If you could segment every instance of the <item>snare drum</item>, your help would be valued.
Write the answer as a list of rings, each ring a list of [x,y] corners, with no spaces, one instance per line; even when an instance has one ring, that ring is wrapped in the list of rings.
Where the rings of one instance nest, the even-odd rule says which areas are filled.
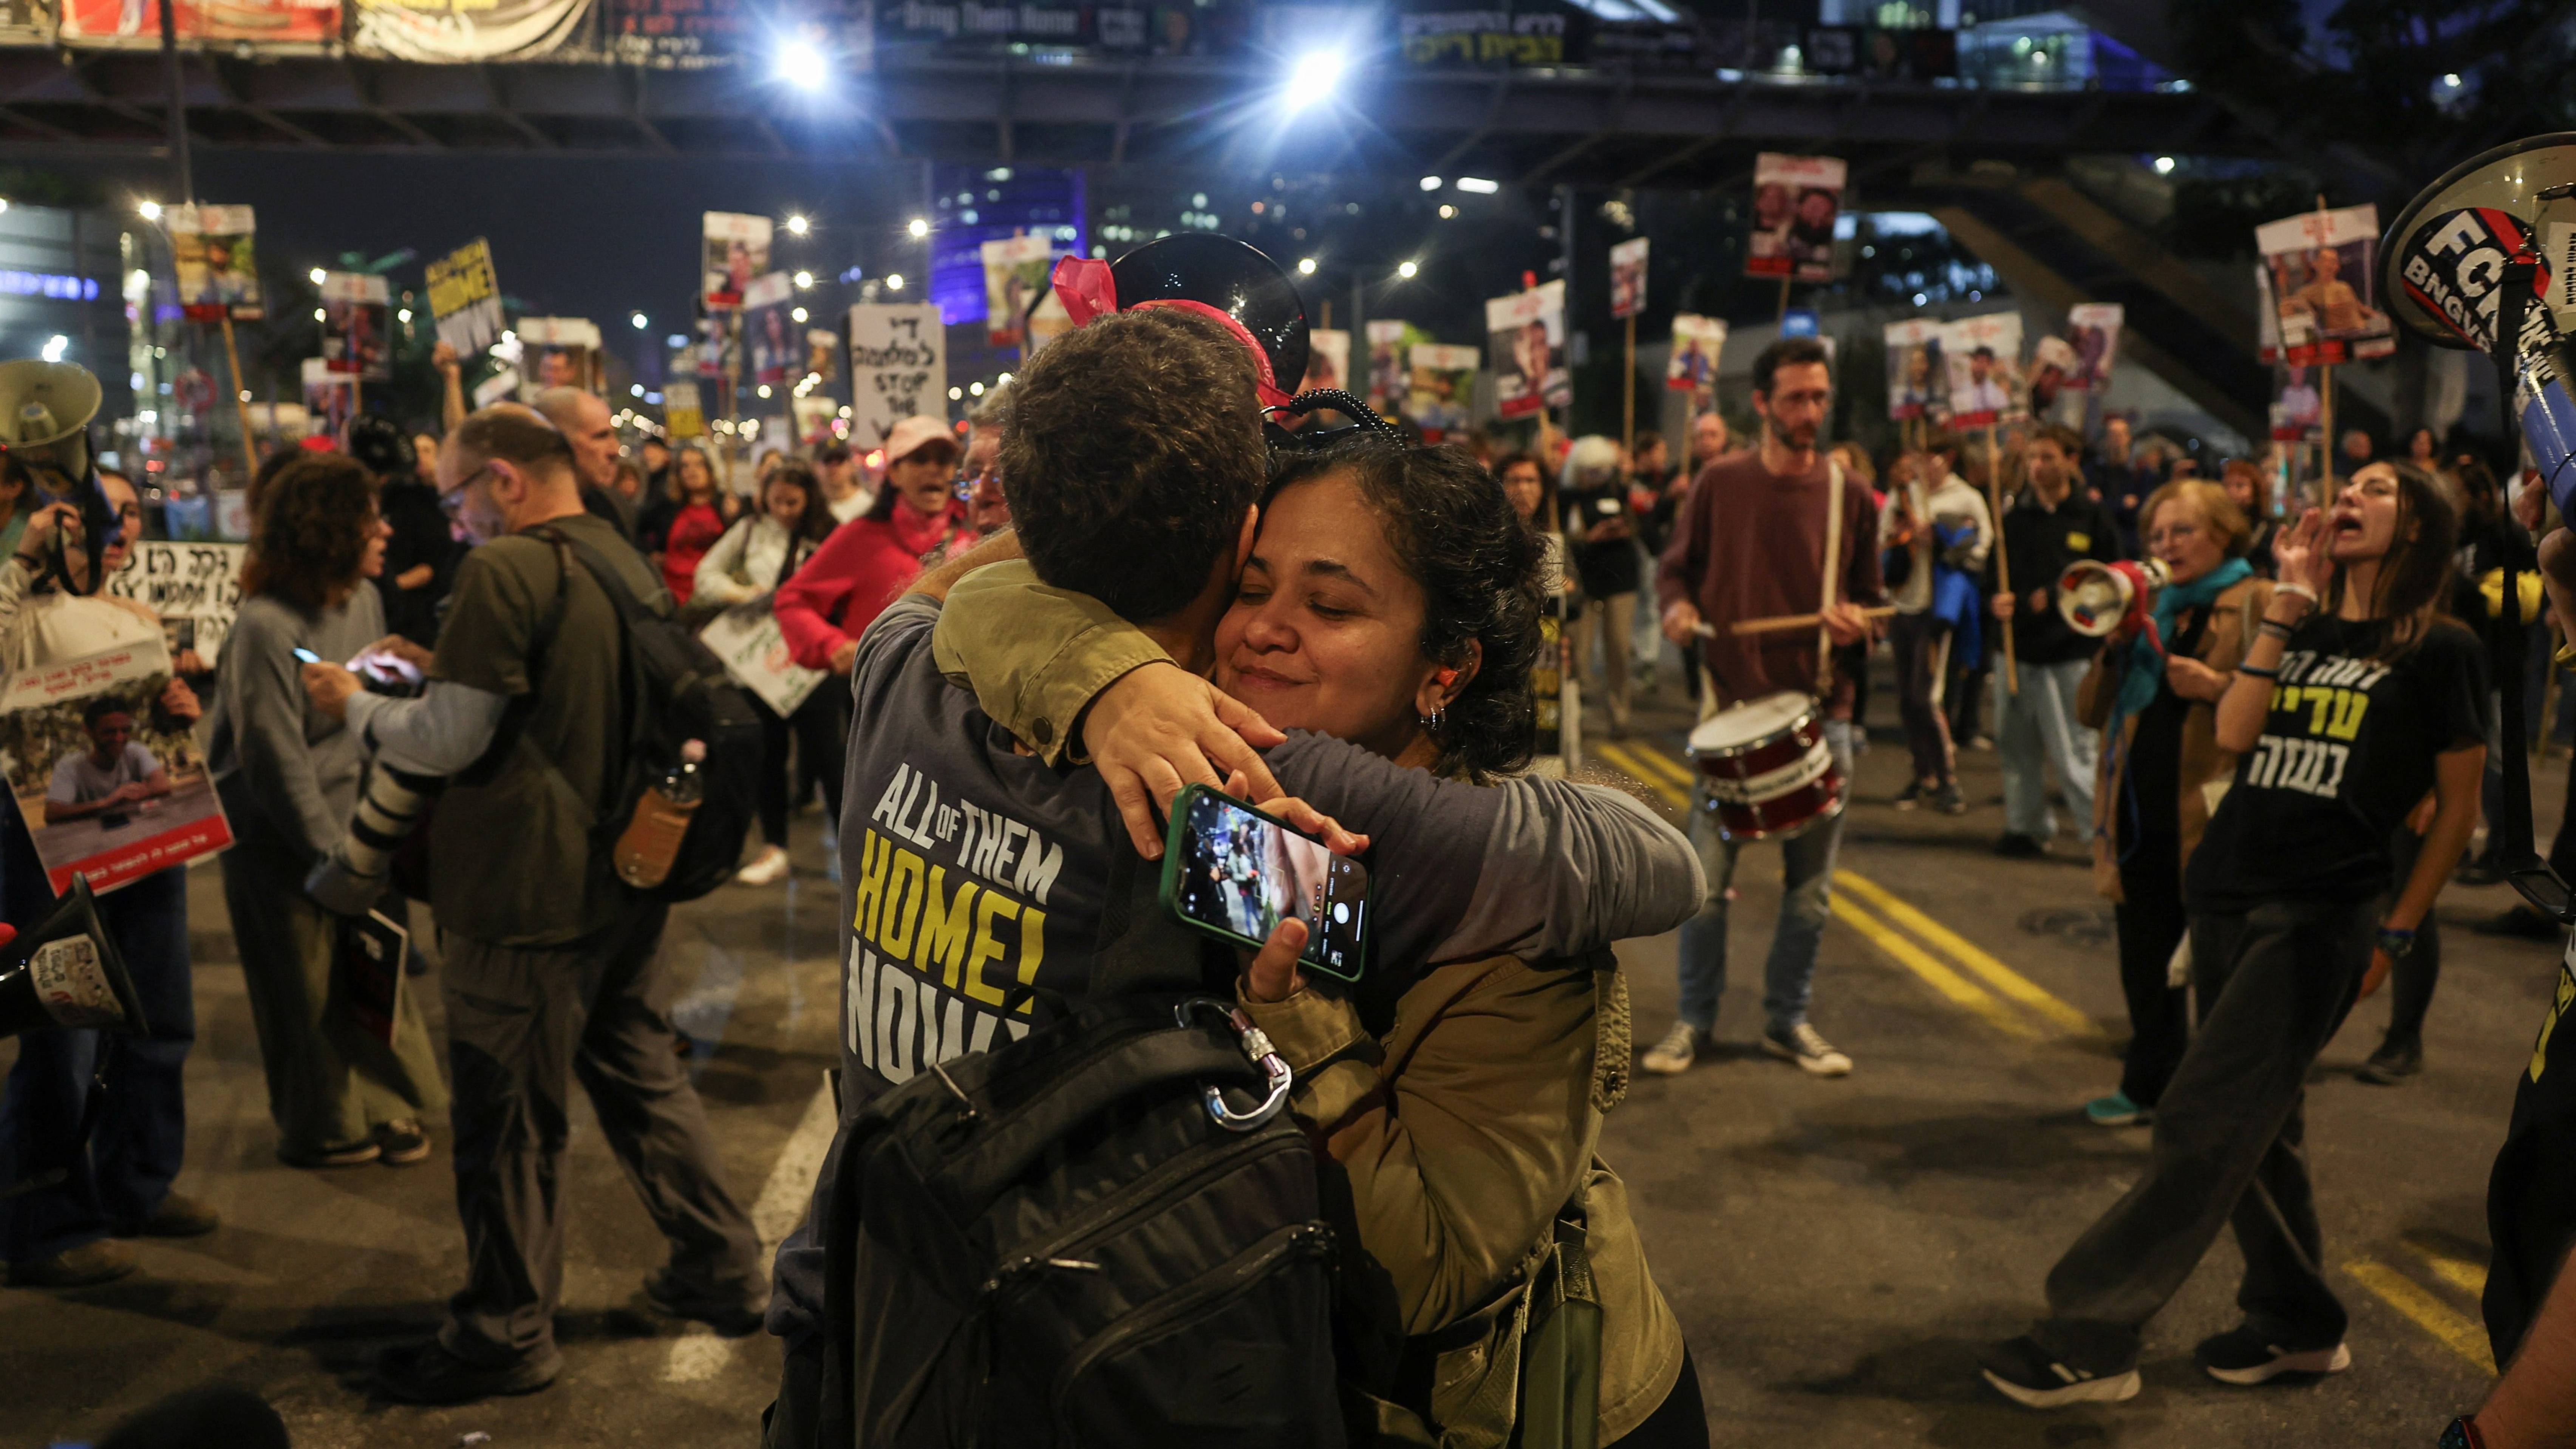
[[[1722,835],[1730,841],[1790,837],[1839,814],[1845,799],[1844,781],[1826,741],[1822,711],[1813,698],[1797,692],[1784,692],[1728,707],[1701,723],[1689,736],[1688,751],[1700,773],[1705,807],[1714,813]]]

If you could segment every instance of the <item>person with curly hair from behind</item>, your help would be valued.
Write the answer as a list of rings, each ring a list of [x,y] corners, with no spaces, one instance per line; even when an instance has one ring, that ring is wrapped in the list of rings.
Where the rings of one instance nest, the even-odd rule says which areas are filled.
[[[423,1121],[447,1105],[433,1045],[412,993],[398,994],[389,1041],[353,1018],[346,993],[334,989],[333,966],[339,921],[304,895],[305,875],[340,839],[353,812],[365,761],[360,742],[343,721],[312,706],[300,681],[299,652],[337,663],[373,649],[388,632],[377,584],[391,531],[379,514],[368,472],[346,456],[310,454],[283,467],[263,493],[242,583],[244,597],[225,645],[209,755],[214,779],[237,842],[222,858],[225,893],[261,1049],[282,1161],[306,1168],[417,1163],[430,1152]],[[402,919],[401,899],[393,897],[386,914]]]

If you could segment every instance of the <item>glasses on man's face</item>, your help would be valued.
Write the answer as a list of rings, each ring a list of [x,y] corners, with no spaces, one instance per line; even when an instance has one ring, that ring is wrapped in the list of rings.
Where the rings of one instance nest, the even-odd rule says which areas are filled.
[[[461,510],[467,494],[474,484],[490,472],[492,465],[488,463],[470,473],[454,488],[440,495],[439,503],[444,513],[453,520]]]

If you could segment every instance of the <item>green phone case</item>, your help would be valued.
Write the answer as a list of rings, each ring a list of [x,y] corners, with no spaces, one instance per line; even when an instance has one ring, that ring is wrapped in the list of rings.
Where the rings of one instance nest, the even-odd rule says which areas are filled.
[[[1192,917],[1181,908],[1178,892],[1184,825],[1197,798],[1203,795],[1215,796],[1253,816],[1301,838],[1315,838],[1245,802],[1203,784],[1191,784],[1175,798],[1168,814],[1159,895],[1162,908],[1182,924],[1233,943],[1257,949],[1265,943]],[[1299,968],[1345,982],[1356,982],[1364,971],[1368,952],[1368,938],[1364,934],[1358,949],[1359,965],[1347,974],[1302,955]]]

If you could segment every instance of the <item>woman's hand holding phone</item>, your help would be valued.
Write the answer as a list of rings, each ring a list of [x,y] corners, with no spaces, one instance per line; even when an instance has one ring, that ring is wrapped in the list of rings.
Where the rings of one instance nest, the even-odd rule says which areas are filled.
[[[1308,929],[1302,921],[1290,916],[1281,920],[1264,945],[1252,955],[1245,969],[1245,994],[1254,1002],[1273,1003],[1285,1000],[1305,988],[1307,979],[1297,967],[1309,937]]]
[[[1223,771],[1250,782],[1248,787],[1225,785],[1226,792],[1242,799],[1279,795],[1281,790],[1256,751],[1283,743],[1286,737],[1251,708],[1217,690],[1212,684],[1170,663],[1151,663],[1127,672],[1094,699],[1081,724],[1082,739],[1094,765],[1110,789],[1140,855],[1149,861],[1161,858],[1164,834],[1156,818],[1188,784],[1217,787]]]

